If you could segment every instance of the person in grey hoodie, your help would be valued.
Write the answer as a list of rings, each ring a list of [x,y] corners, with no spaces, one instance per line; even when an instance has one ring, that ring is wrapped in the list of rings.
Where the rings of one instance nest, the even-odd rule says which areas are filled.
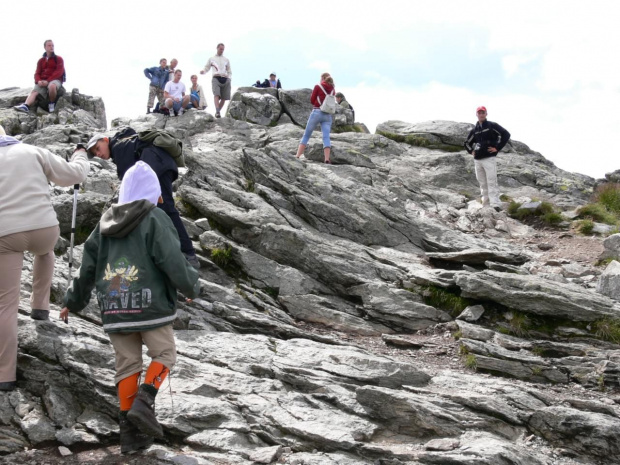
[[[87,177],[90,167],[84,147],[76,150],[70,163],[48,150],[23,143],[5,133],[0,125],[0,341],[0,391],[10,391],[16,388],[18,311],[20,296],[20,289],[24,252],[30,251],[34,256],[32,291],[30,301],[32,318],[38,320],[48,319],[50,304],[50,291],[55,262],[54,247],[60,235],[59,223],[51,202],[49,181],[59,186],[70,186],[83,182]]]
[[[129,453],[151,446],[154,437],[163,437],[163,431],[155,416],[154,401],[160,387],[176,361],[176,349],[172,324],[176,317],[177,288],[188,298],[195,298],[200,290],[197,271],[188,263],[180,249],[178,234],[171,220],[163,210],[156,208],[156,204],[162,201],[160,184],[156,174],[148,164],[139,160],[125,174],[121,184],[118,203],[107,210],[85,244],[79,275],[74,279],[64,299],[65,306],[59,315],[66,321],[69,311],[80,311],[88,305],[94,287],[98,299],[104,331],[108,334],[116,355],[116,383],[120,404],[119,418],[121,453]],[[142,344],[147,346],[151,361],[142,384],[138,384],[143,367]]]

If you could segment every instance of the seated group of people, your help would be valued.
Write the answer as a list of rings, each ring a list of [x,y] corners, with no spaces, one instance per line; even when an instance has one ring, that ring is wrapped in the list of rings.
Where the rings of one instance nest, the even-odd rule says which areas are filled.
[[[252,87],[263,88],[274,88],[279,89],[282,87],[279,79],[277,79],[275,72],[274,72],[270,74],[268,79],[265,79],[262,83],[258,79],[252,86]]]
[[[150,79],[149,94],[147,105],[147,114],[150,113],[153,106],[155,97],[159,98],[153,113],[159,113],[168,114],[172,113],[176,116],[182,114],[185,109],[193,108],[204,110],[207,106],[206,97],[202,87],[198,83],[198,79],[197,75],[192,75],[190,79],[192,83],[188,94],[185,84],[181,82],[182,71],[175,68],[178,64],[178,60],[173,58],[168,67],[166,58],[161,58],[159,67],[146,68],[144,71],[145,76]]]

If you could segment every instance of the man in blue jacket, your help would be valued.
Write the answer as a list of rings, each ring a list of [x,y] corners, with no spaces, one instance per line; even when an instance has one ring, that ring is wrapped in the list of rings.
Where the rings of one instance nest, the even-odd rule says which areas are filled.
[[[173,195],[172,184],[178,177],[178,170],[175,160],[164,150],[151,144],[139,140],[135,131],[130,128],[126,128],[110,138],[102,134],[97,134],[90,139],[86,148],[90,157],[98,157],[105,160],[110,160],[116,165],[118,178],[122,181],[126,172],[140,160],[148,164],[157,176],[160,184],[163,203],[157,204],[170,218],[176,229],[180,240],[181,249],[187,260],[194,268],[199,269],[200,265],[195,253],[195,249],[175,206]]]
[[[146,68],[144,71],[145,76],[150,79],[149,94],[147,105],[147,114],[151,113],[151,108],[153,107],[155,95],[157,96],[160,106],[163,106],[164,96],[164,87],[168,80],[169,70],[167,66],[167,59],[161,58],[159,67]]]
[[[483,207],[492,207],[497,211],[501,211],[501,202],[499,198],[499,189],[497,179],[496,156],[502,148],[506,145],[510,138],[510,133],[498,124],[487,120],[487,110],[483,105],[477,108],[477,117],[478,121],[475,126],[470,132],[464,144],[468,152],[474,156],[474,160],[476,177],[480,185]]]

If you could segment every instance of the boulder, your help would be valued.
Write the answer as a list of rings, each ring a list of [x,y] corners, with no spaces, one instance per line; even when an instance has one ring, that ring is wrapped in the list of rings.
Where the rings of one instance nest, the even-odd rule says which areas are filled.
[[[597,284],[596,291],[615,300],[620,300],[620,263],[614,259],[606,268],[602,275],[600,276]]]

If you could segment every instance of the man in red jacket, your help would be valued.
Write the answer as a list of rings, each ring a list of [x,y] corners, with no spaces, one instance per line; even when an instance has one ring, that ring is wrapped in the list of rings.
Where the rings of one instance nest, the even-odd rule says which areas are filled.
[[[31,105],[35,102],[37,95],[41,94],[43,98],[49,99],[48,109],[50,113],[54,112],[57,94],[62,85],[65,72],[63,58],[54,54],[54,45],[52,40],[46,40],[44,43],[45,52],[42,58],[38,60],[35,76],[35,85],[25,103],[14,107],[15,110],[29,113]]]

